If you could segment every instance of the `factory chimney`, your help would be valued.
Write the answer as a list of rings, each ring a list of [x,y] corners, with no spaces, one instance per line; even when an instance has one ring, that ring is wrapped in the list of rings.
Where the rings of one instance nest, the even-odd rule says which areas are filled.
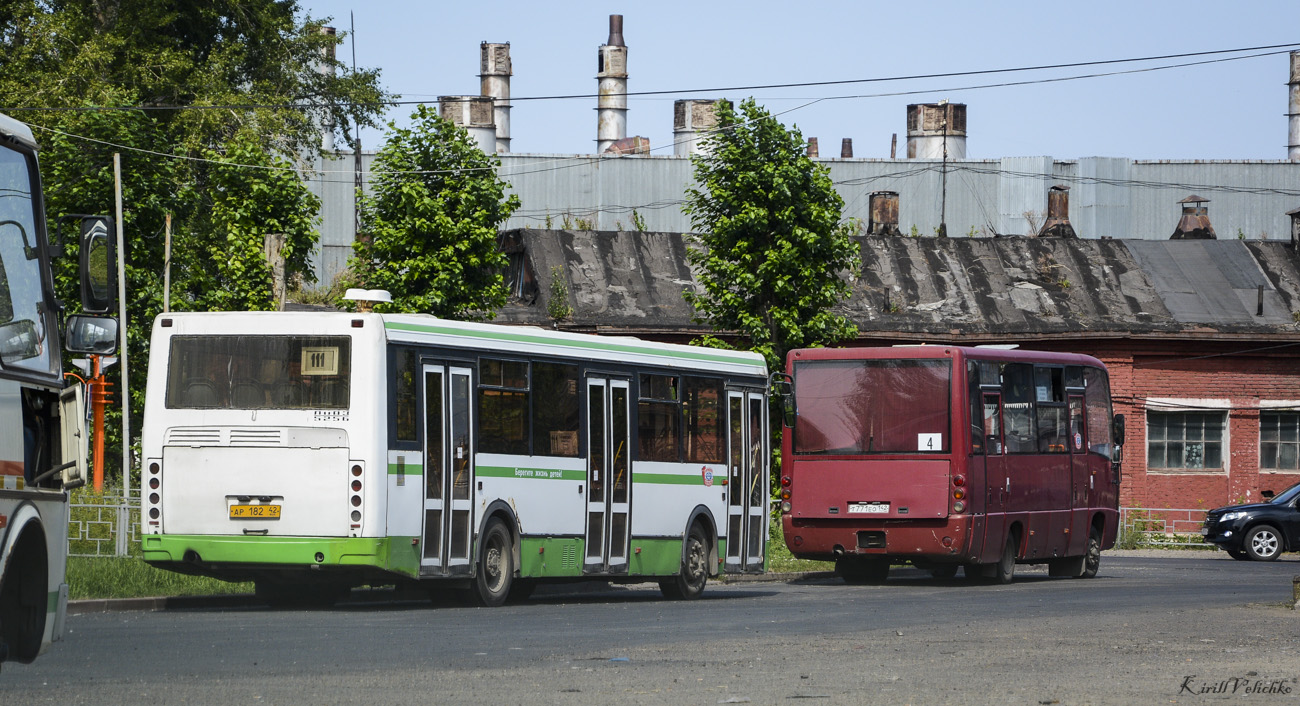
[[[325,152],[336,152],[335,137],[335,124],[331,114],[326,113],[323,118],[324,122],[321,127],[321,149]],[[335,72],[334,65],[336,46],[331,40],[322,50],[323,60],[318,64],[317,71],[324,76],[333,76]],[[320,32],[333,40],[336,36],[336,28],[326,26],[320,28]]]
[[[674,156],[687,156],[704,153],[702,142],[717,125],[715,109],[717,101],[712,99],[683,99],[674,101]]]
[[[1292,51],[1290,55],[1289,106],[1288,116],[1289,120],[1289,135],[1288,160],[1295,162],[1300,161],[1300,51]]]
[[[598,122],[597,153],[603,153],[615,143],[627,136],[627,49],[622,36],[623,15],[611,14],[609,18],[610,31],[607,43],[598,49]]]
[[[512,74],[509,43],[497,43],[481,42],[481,95],[493,98],[496,150],[496,154],[510,153],[510,78]]]
[[[907,159],[966,159],[966,145],[967,107],[963,104],[941,102],[933,104],[912,104],[907,106]]]
[[[490,155],[496,153],[496,127],[493,121],[494,104],[492,98],[485,96],[439,96],[439,113],[441,117],[465,129],[483,152]]]

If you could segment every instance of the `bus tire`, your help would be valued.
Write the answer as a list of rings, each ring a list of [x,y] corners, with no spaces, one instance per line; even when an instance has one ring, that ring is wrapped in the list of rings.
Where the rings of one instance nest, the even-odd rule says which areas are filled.
[[[698,525],[693,525],[688,534],[684,548],[682,562],[679,573],[673,577],[662,579],[659,583],[662,595],[669,600],[692,600],[698,598],[704,590],[708,577],[708,562],[709,550],[708,543]]]
[[[477,569],[471,587],[471,597],[476,604],[485,607],[496,607],[505,603],[510,594],[514,574],[513,543],[510,531],[500,519],[494,518],[488,522],[480,542],[480,555]]]
[[[1101,534],[1099,528],[1093,527],[1090,531],[1084,561],[1083,571],[1077,576],[1080,578],[1094,578],[1098,572],[1101,554]]]
[[[38,656],[43,638],[47,614],[48,570],[44,536],[37,527],[29,526],[18,539],[13,548],[3,574],[5,578],[0,583],[0,661],[7,660],[30,663]]]
[[[1015,535],[1008,535],[1002,557],[995,566],[995,582],[999,584],[1010,584],[1014,579],[1017,543]]]

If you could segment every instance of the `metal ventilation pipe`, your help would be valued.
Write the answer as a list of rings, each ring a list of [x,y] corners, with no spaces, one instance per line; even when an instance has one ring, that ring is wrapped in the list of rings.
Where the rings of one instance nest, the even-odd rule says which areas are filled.
[[[481,42],[481,94],[494,99],[494,117],[496,140],[496,152],[502,154],[510,152],[510,78],[512,74],[509,43],[497,43]]]
[[[439,113],[441,117],[465,129],[483,152],[490,154],[496,153],[496,127],[493,121],[494,103],[492,97],[482,96],[439,96]]]
[[[627,51],[622,34],[622,15],[609,15],[610,34],[606,44],[598,49],[598,122],[597,153],[603,153],[615,143],[627,136]]]
[[[870,193],[869,200],[869,219],[867,233],[873,235],[901,236],[901,232],[898,226],[899,220],[899,193],[892,191],[878,191]]]
[[[907,159],[966,159],[966,105],[946,102],[934,104],[912,104],[907,106]]]
[[[701,142],[717,127],[716,105],[719,101],[708,99],[681,99],[674,102],[674,156],[686,156],[705,153]]]
[[[1182,204],[1182,215],[1174,233],[1169,239],[1218,239],[1208,217],[1208,210],[1205,204],[1210,200],[1197,195],[1191,195],[1177,203]]]
[[[1069,204],[1068,197],[1069,187],[1064,185],[1055,185],[1050,188],[1048,196],[1047,217],[1037,235],[1039,237],[1077,238],[1077,236],[1068,219]]]
[[[1288,114],[1289,122],[1289,135],[1288,158],[1292,162],[1300,161],[1300,51],[1290,52],[1289,110]]]
[[[323,123],[321,127],[321,149],[325,152],[332,152],[336,151],[335,138],[335,124],[331,114],[327,113],[323,117]],[[336,47],[332,40],[327,46],[322,49],[323,60],[317,66],[318,73],[325,76],[333,76],[335,72],[334,65]],[[336,36],[336,29],[332,27],[321,27],[320,32],[333,40]]]

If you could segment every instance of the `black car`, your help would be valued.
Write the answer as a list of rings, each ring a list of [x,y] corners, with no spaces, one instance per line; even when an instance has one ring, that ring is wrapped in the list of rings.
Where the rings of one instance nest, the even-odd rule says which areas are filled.
[[[1269,499],[1265,502],[1217,508],[1207,513],[1202,533],[1206,541],[1217,545],[1228,552],[1233,559],[1243,560],[1274,561],[1285,551],[1300,551],[1300,482],[1275,495],[1267,490],[1261,494]]]

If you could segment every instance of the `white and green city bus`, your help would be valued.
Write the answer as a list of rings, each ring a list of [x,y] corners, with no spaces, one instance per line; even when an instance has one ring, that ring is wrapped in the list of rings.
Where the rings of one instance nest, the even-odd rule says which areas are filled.
[[[331,601],[352,585],[456,586],[481,605],[495,605],[528,594],[537,582],[594,579],[622,582],[656,581],[669,598],[694,598],[718,572],[763,572],[768,533],[768,442],[765,362],[757,354],[539,329],[449,321],[426,315],[320,312],[164,313],[154,321],[143,439],[142,547],[145,560],[156,567],[255,584],[269,602]]]
[[[68,547],[69,489],[84,483],[86,432],[80,385],[66,386],[62,375],[60,315],[62,306],[55,296],[50,264],[53,251],[47,233],[41,182],[37,166],[37,144],[28,125],[0,114],[0,661],[31,662],[62,635],[68,592],[65,580]],[[109,266],[112,261],[108,219],[102,217],[82,217],[83,310],[105,312],[112,306]],[[77,315],[68,321],[69,351],[102,354],[116,351],[117,329],[115,320]],[[97,266],[92,274],[86,267],[91,261]]]

